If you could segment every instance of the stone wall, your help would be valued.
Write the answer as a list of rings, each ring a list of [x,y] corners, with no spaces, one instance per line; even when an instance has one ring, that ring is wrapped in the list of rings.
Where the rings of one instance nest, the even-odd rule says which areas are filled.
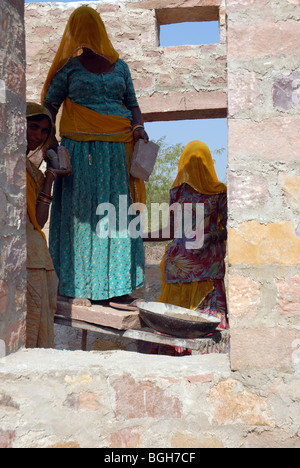
[[[298,48],[300,29],[300,2],[296,0],[271,1],[265,0],[227,0],[228,30],[228,90],[229,112],[228,118],[229,134],[229,162],[228,179],[230,224],[228,245],[230,266],[229,291],[232,351],[231,356],[232,367],[236,369],[255,368],[299,372],[300,302],[300,233],[299,229],[300,199],[300,58]]]
[[[228,180],[229,202],[229,267],[228,271],[231,336],[231,355],[188,356],[179,358],[145,355],[125,351],[93,352],[47,350],[21,350],[0,360],[0,447],[73,447],[146,448],[261,447],[300,447],[300,384],[299,233],[299,50],[300,0],[226,0],[227,29],[229,157]],[[120,45],[124,39],[124,54],[135,49],[134,41],[141,22],[149,27],[139,32],[135,60],[141,60],[142,44],[145,40],[146,65],[134,67],[134,59],[129,56],[136,80],[145,80],[138,88],[143,110],[147,118],[170,117],[177,110],[184,115],[206,116],[208,107],[213,114],[223,112],[226,95],[226,70],[224,56],[225,41],[216,47],[212,61],[223,67],[212,80],[209,89],[205,89],[210,71],[200,69],[201,57],[210,48],[192,47],[162,49],[156,46],[154,7],[159,21],[178,20],[181,13],[215,15],[219,0],[190,0],[166,2],[162,0],[127,2],[112,0],[97,5],[109,20],[118,19],[115,31],[119,31]],[[54,45],[49,10],[61,19],[74,4],[41,4],[25,8],[33,20],[35,34],[41,33]],[[36,53],[27,50],[30,72],[43,75],[48,57],[41,40],[35,42]],[[184,71],[190,63],[190,73],[181,80],[165,59],[174,53],[176,71],[187,53]],[[28,81],[28,95],[38,97],[41,84],[36,75]],[[6,185],[13,164],[11,160],[14,151],[10,151],[4,160],[5,170],[1,175]],[[24,101],[20,98],[20,106],[13,112],[23,118]],[[123,38],[119,20],[126,11],[125,30]],[[37,8],[42,12],[40,30],[37,23]],[[4,316],[15,318],[16,312],[10,309]],[[221,22],[225,25],[224,7],[221,3]],[[14,11],[11,7],[5,14],[9,19]],[[2,243],[6,231],[1,228],[0,239]],[[13,247],[9,252],[12,256],[20,250]],[[160,82],[160,69],[166,75]],[[18,229],[8,228],[18,236]],[[186,98],[194,93],[195,101]],[[15,295],[18,287],[11,285]],[[213,99],[207,107],[209,95]],[[18,278],[18,270],[11,278]],[[42,58],[35,61],[41,51]],[[20,135],[16,129],[12,136]],[[221,92],[222,106],[218,101]]]
[[[153,448],[218,448],[262,445],[287,444],[282,438],[283,429],[279,430],[276,425],[285,423],[285,417],[281,412],[273,390],[273,383],[262,383],[259,395],[255,389],[247,387],[247,382],[237,379],[230,371],[228,357],[224,355],[191,356],[179,358],[145,355],[122,351],[101,353],[93,352],[42,350],[32,350],[18,353],[10,356],[0,363],[0,447],[27,448]],[[299,440],[295,437],[288,442],[295,446]],[[293,427],[292,435],[300,428]],[[98,462],[103,461],[101,452]]]
[[[0,145],[1,149],[0,168],[0,356],[18,349],[24,344],[25,330],[24,323],[26,308],[25,300],[26,282],[26,263],[25,216],[26,212],[25,191],[25,136],[24,132],[25,124],[25,60],[24,11],[24,5],[22,0],[2,0],[0,7]]]

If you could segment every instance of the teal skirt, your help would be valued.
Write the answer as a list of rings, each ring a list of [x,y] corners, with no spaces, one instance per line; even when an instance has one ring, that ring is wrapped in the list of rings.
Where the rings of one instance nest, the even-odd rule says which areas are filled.
[[[92,300],[102,300],[128,294],[144,285],[144,253],[142,237],[129,234],[128,227],[132,223],[138,225],[137,215],[128,215],[128,209],[131,203],[129,193],[127,161],[124,143],[90,142],[77,142],[64,138],[61,143],[69,150],[73,172],[73,176],[57,179],[54,185],[53,199],[50,222],[49,244],[50,252],[59,281],[59,294],[74,297],[88,298]]]

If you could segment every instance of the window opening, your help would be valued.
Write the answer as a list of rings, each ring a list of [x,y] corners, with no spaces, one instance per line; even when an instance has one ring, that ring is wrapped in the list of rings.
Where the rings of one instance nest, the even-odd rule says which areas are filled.
[[[160,46],[163,47],[176,46],[214,44],[220,42],[220,33],[218,21],[204,21],[200,22],[186,22],[171,24],[160,25]]]
[[[212,154],[215,164],[215,168],[220,181],[226,183],[227,177],[227,149],[228,145],[227,141],[228,137],[227,118],[216,118],[214,119],[177,120],[175,121],[162,121],[146,122],[145,125],[146,130],[151,140],[156,141],[165,137],[165,142],[166,146],[170,147],[177,144],[181,144],[184,146],[192,140],[200,140],[207,144]]]
[[[207,144],[211,152],[214,162],[215,169],[220,182],[227,183],[227,157],[228,147],[227,140],[228,136],[227,123],[227,119],[219,118],[214,119],[182,120],[170,121],[156,121],[145,123],[145,128],[151,140],[159,144],[160,148],[157,161],[152,174],[149,180],[146,184],[147,200],[147,227],[151,227],[153,231],[165,226],[168,217],[170,189],[176,177],[178,169],[178,162],[183,149],[190,142],[194,140],[199,140]],[[160,204],[160,217],[156,216],[152,209],[156,204]]]

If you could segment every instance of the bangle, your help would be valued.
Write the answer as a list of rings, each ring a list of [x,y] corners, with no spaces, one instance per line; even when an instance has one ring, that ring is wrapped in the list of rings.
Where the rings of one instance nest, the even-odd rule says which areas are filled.
[[[144,126],[142,124],[138,124],[133,127],[133,132],[138,129],[140,129],[138,128],[144,129]]]
[[[53,197],[44,193],[45,192],[40,192],[40,196],[49,200],[50,201],[52,201]]]
[[[52,202],[46,199],[43,199],[45,198],[39,196],[37,200],[37,202],[39,202],[49,206],[51,203]]]
[[[52,169],[47,169],[45,173],[45,174],[49,173],[53,175],[52,176],[54,177],[54,181],[56,179],[57,175]]]
[[[51,201],[43,197],[39,196],[38,198],[39,199],[37,200],[50,205],[51,203]]]

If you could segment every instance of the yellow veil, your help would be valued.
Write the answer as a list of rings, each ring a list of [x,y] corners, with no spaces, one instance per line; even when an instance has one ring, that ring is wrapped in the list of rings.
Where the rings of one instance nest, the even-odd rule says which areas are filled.
[[[72,57],[80,55],[83,47],[89,48],[94,52],[106,58],[109,62],[114,63],[120,56],[113,47],[109,38],[104,24],[99,14],[93,8],[86,6],[81,6],[71,14],[65,29],[61,42],[49,71],[42,91],[41,102],[44,102],[45,97],[51,81],[55,75],[68,61]]]
[[[225,192],[227,191],[226,184],[220,183],[216,174],[212,157],[209,149],[205,143],[196,140],[187,144],[179,160],[178,173],[176,178],[171,188],[179,187],[185,182],[201,194],[211,195]]]

